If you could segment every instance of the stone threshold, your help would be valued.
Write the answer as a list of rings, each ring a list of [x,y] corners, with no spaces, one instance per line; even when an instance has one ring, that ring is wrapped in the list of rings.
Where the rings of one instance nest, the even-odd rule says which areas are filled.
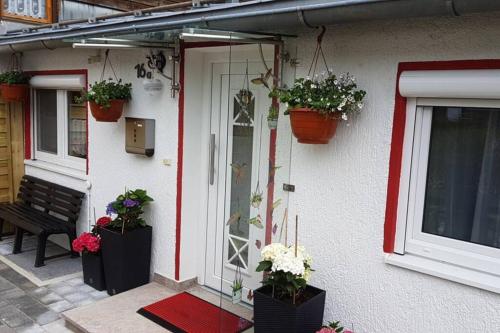
[[[111,332],[122,333],[164,333],[169,331],[140,315],[135,312],[142,307],[179,293],[179,290],[175,290],[157,282],[151,282],[151,283],[123,293],[104,299],[90,305],[81,307],[64,312],[62,315],[69,326],[85,333],[107,333]],[[198,285],[194,285],[185,290],[215,305],[219,306],[220,302],[220,295],[204,288]],[[223,308],[240,316],[248,320],[252,320],[253,312],[250,308],[240,305],[233,305],[230,300],[223,298],[222,304]],[[246,332],[253,332],[253,328]]]

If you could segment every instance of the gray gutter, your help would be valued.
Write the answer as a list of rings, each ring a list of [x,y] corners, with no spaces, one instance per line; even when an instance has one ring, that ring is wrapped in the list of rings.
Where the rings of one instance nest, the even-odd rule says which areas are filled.
[[[119,19],[113,19],[100,22],[35,31],[0,37],[0,46],[55,41],[72,38],[80,38],[103,35],[132,33],[176,29],[187,27],[205,28],[246,32],[280,33],[285,32],[290,33],[295,32],[306,26],[315,26],[358,21],[431,16],[449,16],[488,11],[500,11],[500,1],[480,0],[317,0],[278,1],[262,0],[231,5],[217,6],[180,12],[172,12],[142,16],[129,16]]]

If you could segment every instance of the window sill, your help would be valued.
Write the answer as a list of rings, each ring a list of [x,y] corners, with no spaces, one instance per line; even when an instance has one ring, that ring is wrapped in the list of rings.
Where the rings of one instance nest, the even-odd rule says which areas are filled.
[[[426,258],[410,254],[401,255],[397,254],[388,254],[385,258],[386,263],[444,279],[449,280],[466,285],[490,291],[496,293],[500,293],[500,277],[498,276],[461,267],[447,263]]]
[[[67,167],[56,164],[43,161],[39,160],[25,160],[24,163],[25,165],[40,169],[59,174],[69,177],[84,181],[89,180],[85,172],[85,171]]]

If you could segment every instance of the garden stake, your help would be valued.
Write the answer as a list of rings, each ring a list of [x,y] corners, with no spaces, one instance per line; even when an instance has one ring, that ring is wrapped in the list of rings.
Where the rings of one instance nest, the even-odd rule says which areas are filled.
[[[283,219],[280,230],[279,242],[281,242],[282,239],[283,229],[285,226],[285,247],[287,244],[287,234],[286,236],[287,228],[286,229],[287,221],[287,208],[285,208],[284,216]]]
[[[295,232],[295,257],[297,257],[298,251],[298,215],[296,215]],[[296,302],[296,292],[294,289],[293,294],[293,303],[295,306]]]

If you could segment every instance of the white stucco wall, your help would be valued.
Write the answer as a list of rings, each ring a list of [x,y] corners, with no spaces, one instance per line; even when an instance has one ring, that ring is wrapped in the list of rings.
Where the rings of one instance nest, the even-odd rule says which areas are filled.
[[[411,61],[499,58],[500,16],[488,16],[442,19],[421,19],[402,22],[379,22],[329,27],[324,42],[325,53],[335,72],[349,72],[357,76],[360,87],[367,91],[367,102],[363,113],[349,123],[340,125],[335,138],[327,145],[302,145],[293,140],[290,182],[296,185],[296,192],[290,195],[290,215],[300,214],[300,241],[313,254],[315,270],[312,284],[327,290],[327,304],[324,319],[342,321],[348,328],[352,322],[356,332],[500,332],[500,295],[384,264],[382,247],[387,181],[394,105],[395,81],[398,61]],[[296,41],[301,67],[297,68],[297,76],[306,76],[316,40],[308,34],[304,34]],[[289,147],[278,147],[278,151],[285,154]],[[291,46],[289,51],[294,52],[296,47]]]
[[[290,217],[299,214],[301,223],[300,241],[313,254],[315,273],[311,283],[327,290],[326,320],[340,320],[349,327],[352,322],[357,332],[500,332],[500,295],[387,265],[382,250],[384,216],[394,100],[396,71],[398,62],[405,61],[500,58],[500,17],[485,15],[472,17],[367,23],[329,27],[324,42],[325,53],[335,71],[348,71],[356,75],[360,86],[368,92],[366,107],[361,115],[351,121],[349,126],[342,124],[332,142],[326,146],[291,144],[288,118],[280,119],[278,139],[278,164],[284,167],[279,171],[275,197],[289,198]],[[155,200],[146,218],[154,226],[153,255],[153,271],[172,278],[174,274],[175,221],[177,157],[177,99],[170,99],[167,81],[162,95],[152,98],[142,92],[141,81],[135,78],[135,64],[144,60],[143,51],[112,52],[112,60],[119,76],[134,83],[134,96],[124,115],[156,119],[156,148],[154,157],[148,158],[126,154],[124,150],[124,118],[115,124],[97,123],[91,118],[89,126],[90,142],[90,166],[89,181],[92,185],[90,208],[95,206],[98,216],[104,213],[104,206],[126,188],[145,187]],[[89,82],[99,79],[101,64],[87,65],[87,57],[96,51],[63,49],[55,51],[25,52],[24,67],[28,70],[68,69],[89,68]],[[296,41],[300,65],[297,69],[297,76],[306,76],[315,41],[315,32],[304,32]],[[281,182],[287,180],[289,171],[291,183],[296,185],[296,192],[286,195],[281,190]],[[287,82],[295,70],[285,65]],[[81,231],[87,224],[86,214],[82,212]],[[172,159],[172,166],[163,166],[162,159]],[[58,176],[62,183],[70,184],[75,181]],[[289,45],[290,53],[295,54],[295,42]],[[282,214],[276,211],[275,219],[281,220]]]
[[[159,96],[148,96],[142,88],[142,79],[137,79],[134,66],[145,61],[146,51],[128,50],[126,51],[111,51],[110,56],[117,75],[125,81],[133,83],[133,99],[125,109],[124,116],[116,123],[97,123],[89,114],[89,171],[88,180],[92,187],[90,193],[90,207],[83,207],[78,229],[83,232],[88,226],[87,213],[89,209],[92,223],[94,207],[98,218],[105,213],[105,205],[115,199],[117,195],[127,189],[145,188],[154,200],[145,217],[149,224],[153,226],[153,243],[152,270],[162,275],[172,277],[174,268],[175,226],[175,201],[176,195],[177,119],[178,115],[177,100],[170,98],[169,82],[164,82],[164,89]],[[24,70],[82,69],[88,68],[89,84],[100,79],[102,63],[88,65],[88,55],[96,55],[96,50],[59,49],[55,51],[40,51],[26,52],[24,56]],[[151,158],[125,153],[125,117],[151,118],[156,120],[155,153]],[[79,188],[85,187],[85,182],[28,167],[27,173],[37,175],[62,184]],[[172,160],[172,166],[163,165],[163,158]],[[107,70],[105,78],[111,77],[112,73]]]

